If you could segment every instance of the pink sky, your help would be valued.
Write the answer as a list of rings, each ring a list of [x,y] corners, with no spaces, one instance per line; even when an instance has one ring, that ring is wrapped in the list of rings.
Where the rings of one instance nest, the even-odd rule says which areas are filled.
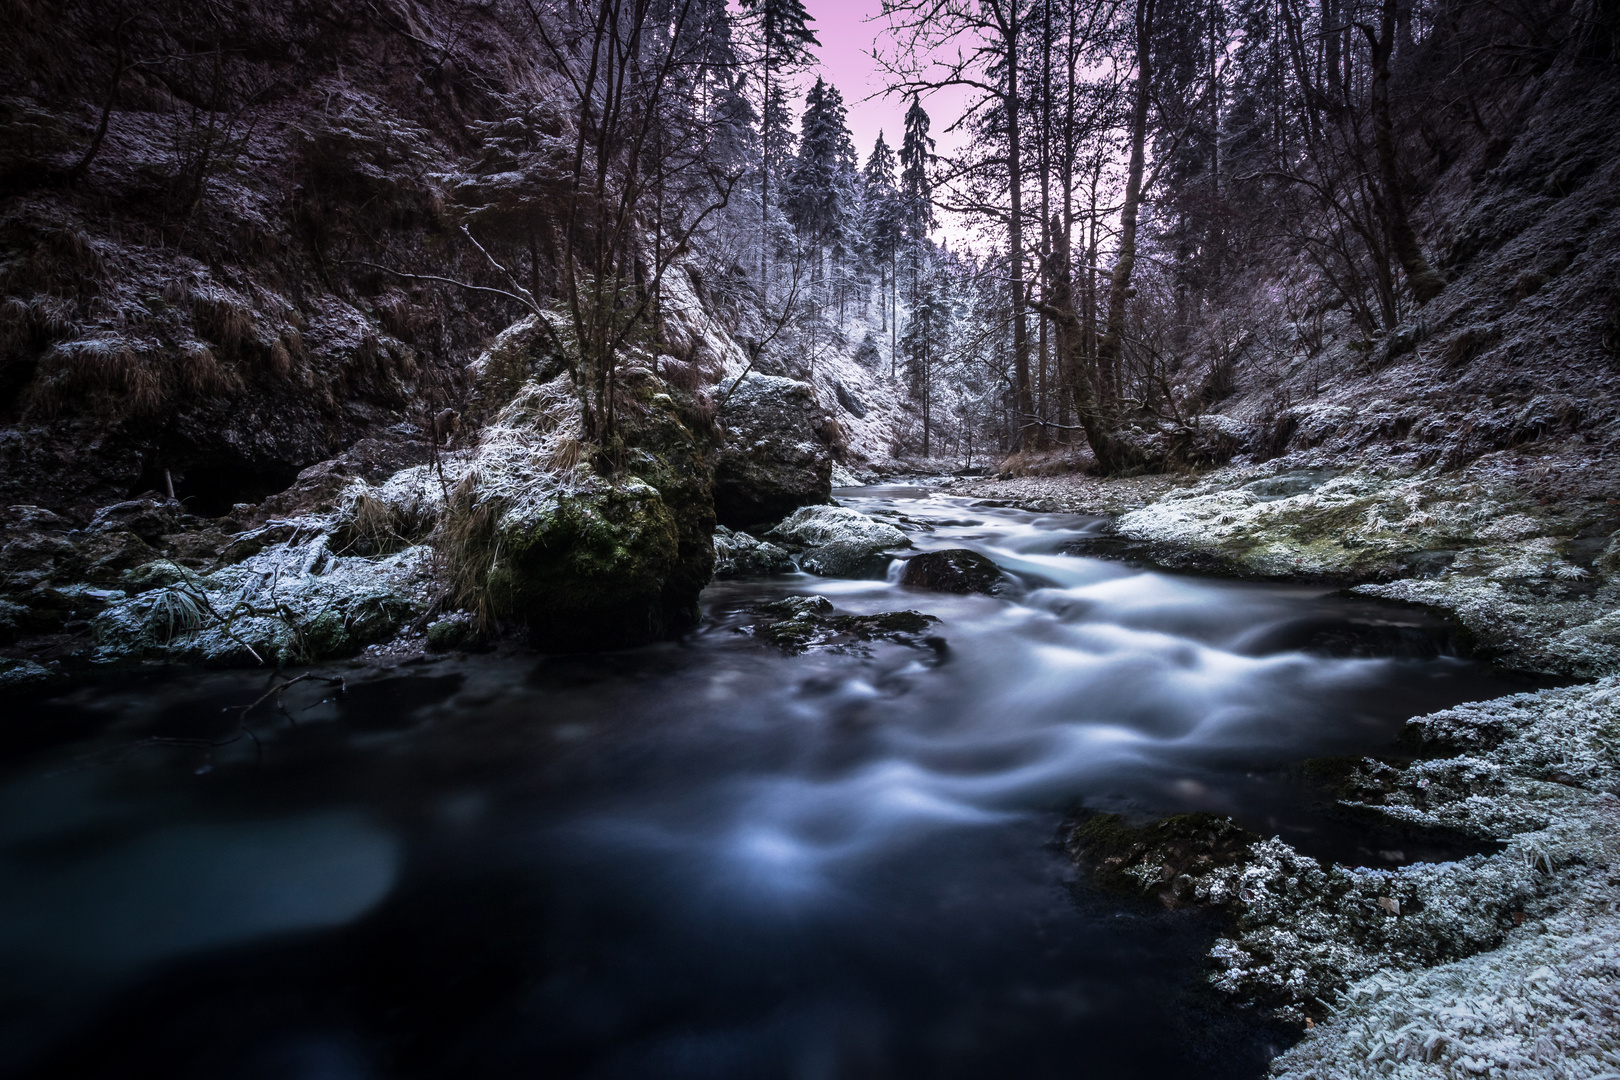
[[[881,16],[881,0],[804,0],[821,44],[819,68],[804,77],[806,87],[818,74],[840,90],[848,109],[848,118],[860,162],[863,167],[880,130],[897,154],[903,137],[903,117],[909,103],[896,95],[883,95],[884,78],[870,54],[875,48],[886,53],[892,51]],[[941,153],[959,144],[958,137],[944,135],[944,129],[959,115],[961,94],[949,90],[923,102],[932,119],[932,132]]]

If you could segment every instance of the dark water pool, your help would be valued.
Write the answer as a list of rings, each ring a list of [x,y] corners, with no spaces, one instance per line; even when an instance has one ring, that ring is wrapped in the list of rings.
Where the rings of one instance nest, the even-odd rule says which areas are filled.
[[[1220,927],[1209,914],[1160,912],[1077,884],[1055,840],[1064,810],[1083,805],[1144,815],[1184,809],[1218,810],[1332,858],[1388,863],[1425,856],[1416,843],[1396,852],[1315,808],[1284,766],[1310,756],[1381,748],[1407,715],[1523,688],[1448,654],[1443,630],[1414,615],[1299,589],[1167,576],[1061,553],[1097,522],[985,507],[911,488],[845,491],[849,506],[897,516],[919,547],[971,546],[988,553],[1028,586],[1015,600],[924,594],[884,582],[792,577],[712,586],[705,627],[686,642],[599,657],[463,656],[388,672],[342,667],[347,693],[309,679],[250,714],[254,737],[232,740],[237,713],[280,679],[264,673],[175,673],[83,689],[15,710],[0,782],[0,1068],[8,1075],[248,1078],[479,1077],[703,1078],[1256,1077],[1289,1034],[1228,1010],[1204,986],[1205,952]],[[946,653],[892,644],[787,657],[744,632],[761,600],[814,591],[855,614],[914,607],[940,617]]]

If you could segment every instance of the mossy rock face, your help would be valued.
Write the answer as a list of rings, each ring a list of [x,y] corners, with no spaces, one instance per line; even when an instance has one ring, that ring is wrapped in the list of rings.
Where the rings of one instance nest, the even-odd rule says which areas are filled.
[[[1196,880],[1215,870],[1242,862],[1260,837],[1241,828],[1228,818],[1204,812],[1175,815],[1140,826],[1129,825],[1119,814],[1091,814],[1080,819],[1070,830],[1068,845],[1072,858],[1090,870],[1094,881],[1102,888],[1156,898],[1169,909],[1196,903]]]
[[[779,520],[802,506],[829,503],[836,428],[807,383],[754,373],[743,377],[727,399],[720,420],[730,435],[716,457],[715,500],[721,522],[741,530]]]
[[[625,426],[625,440],[633,450],[626,470],[656,489],[676,531],[675,559],[666,573],[663,594],[665,632],[677,632],[696,626],[701,616],[698,594],[714,577],[716,556],[713,538],[717,524],[715,509],[714,466],[708,442],[682,421],[677,406],[666,396],[659,393],[645,416]]]
[[[488,592],[500,612],[526,624],[536,644],[546,648],[595,649],[632,646],[661,638],[678,629],[685,611],[671,611],[666,599],[666,585],[680,558],[680,536],[676,521],[658,490],[645,483],[634,480],[618,485],[559,495],[530,510],[511,510],[497,522],[495,540],[500,556],[488,579]]]

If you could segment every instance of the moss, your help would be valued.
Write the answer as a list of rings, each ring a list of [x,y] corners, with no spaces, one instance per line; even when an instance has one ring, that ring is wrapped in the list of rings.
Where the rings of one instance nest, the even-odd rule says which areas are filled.
[[[1155,895],[1162,904],[1172,908],[1195,902],[1196,881],[1213,871],[1239,863],[1260,838],[1236,825],[1231,819],[1205,812],[1175,815],[1137,827],[1129,824],[1118,814],[1089,814],[1071,827],[1067,843],[1072,856],[1091,871],[1094,882],[1105,889],[1139,895]]]
[[[498,612],[525,624],[536,642],[547,648],[595,648],[637,644],[663,637],[673,628],[663,605],[666,581],[679,555],[678,527],[659,492],[645,483],[633,482],[556,495],[529,513],[509,512],[496,523],[497,560],[487,579],[488,593]]]

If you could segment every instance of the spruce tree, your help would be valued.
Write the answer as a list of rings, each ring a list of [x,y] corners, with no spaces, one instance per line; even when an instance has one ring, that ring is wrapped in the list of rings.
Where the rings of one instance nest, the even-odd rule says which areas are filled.
[[[862,230],[867,253],[880,273],[880,301],[883,288],[890,290],[889,299],[879,304],[882,309],[882,329],[889,330],[896,264],[903,237],[903,215],[897,183],[895,155],[880,131],[863,173],[863,219]],[[897,329],[891,333],[891,355],[894,350],[893,334]]]
[[[808,13],[801,0],[740,0],[741,6],[755,19],[760,55],[762,90],[761,99],[766,117],[762,130],[761,201],[761,289],[768,292],[768,229],[771,163],[773,159],[771,120],[773,76],[787,72],[808,62],[810,46],[819,46],[819,40],[808,24],[815,21]]]

